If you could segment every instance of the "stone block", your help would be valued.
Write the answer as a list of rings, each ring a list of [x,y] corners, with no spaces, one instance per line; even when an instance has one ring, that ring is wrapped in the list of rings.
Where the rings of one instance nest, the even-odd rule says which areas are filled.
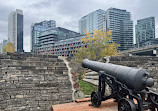
[[[62,103],[67,102],[72,100],[72,92],[71,88],[72,88],[68,75],[68,70],[65,63],[57,57],[52,56],[48,55],[34,55],[27,53],[9,53],[9,59],[3,60],[0,61],[0,73],[1,71],[0,80],[0,86],[1,84],[0,90],[0,110],[6,111],[10,110],[21,111],[45,111],[50,108],[51,105],[57,103]],[[0,59],[1,58],[5,59],[6,58],[0,55]],[[2,107],[1,105],[5,106],[6,107]],[[4,101],[3,104],[1,101]]]

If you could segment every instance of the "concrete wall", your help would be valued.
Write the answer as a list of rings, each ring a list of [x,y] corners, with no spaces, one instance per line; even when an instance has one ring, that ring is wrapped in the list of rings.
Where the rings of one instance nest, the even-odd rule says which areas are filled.
[[[121,65],[132,67],[137,67],[146,69],[151,75],[154,78],[155,82],[154,86],[151,88],[154,90],[157,92],[158,92],[158,57],[148,56],[150,57],[144,56],[116,56],[112,57],[109,57],[111,58],[107,59],[109,63],[111,63]],[[89,70],[86,74],[86,75],[84,80],[88,82],[92,83],[96,85],[98,85],[98,74],[95,72],[93,72]],[[105,62],[106,62],[106,60],[102,60]]]
[[[68,70],[65,63],[56,56],[50,56],[34,55],[27,53],[25,54],[16,54],[0,55],[0,111],[46,111],[51,110],[51,105],[60,103],[71,102],[72,100],[72,89],[71,91],[72,86],[69,80],[68,71]]]

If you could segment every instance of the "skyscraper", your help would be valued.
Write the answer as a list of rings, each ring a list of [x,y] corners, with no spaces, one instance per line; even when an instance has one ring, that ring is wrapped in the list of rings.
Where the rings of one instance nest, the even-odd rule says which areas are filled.
[[[85,34],[85,31],[89,32],[93,32],[94,30],[99,29],[103,30],[105,27],[108,30],[112,30],[112,35],[113,39],[112,39],[114,43],[120,44],[119,50],[126,50],[132,48],[133,44],[133,21],[131,19],[131,14],[125,10],[113,8],[110,8],[106,11],[100,9],[93,12],[83,17],[79,20],[79,31],[81,34]]]
[[[18,9],[16,9],[16,11],[11,12],[8,17],[8,37],[9,43],[10,41],[13,45],[13,50],[16,52],[21,52],[25,51],[23,49],[23,11]]]
[[[38,37],[39,37],[41,32],[48,30],[50,30],[54,28],[56,28],[56,21],[52,20],[48,21],[43,21],[39,23],[35,23],[31,25],[31,51],[34,52],[37,47],[38,41]]]
[[[79,33],[84,34],[85,34],[85,31],[89,32],[93,32],[94,30],[99,29],[103,30],[105,27],[105,11],[100,9],[98,10],[97,10],[83,17],[79,20]]]
[[[137,21],[137,25],[135,27],[136,40],[136,44],[141,46],[141,43],[152,39],[155,38],[155,18],[153,17],[149,17],[147,18],[142,19],[138,20]]]
[[[125,10],[113,8],[109,8],[106,12],[105,16],[106,24],[106,29],[108,30],[112,30],[112,34],[113,40],[115,43],[120,44],[119,50],[126,50],[132,48],[133,44],[133,21],[131,20],[131,16],[130,12],[128,12]]]

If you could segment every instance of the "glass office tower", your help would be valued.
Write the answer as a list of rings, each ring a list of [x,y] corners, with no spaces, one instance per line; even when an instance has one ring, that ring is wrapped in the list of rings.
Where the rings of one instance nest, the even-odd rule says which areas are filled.
[[[85,34],[85,31],[89,32],[93,32],[94,30],[99,29],[103,30],[105,27],[108,30],[112,30],[112,35],[113,39],[112,39],[114,43],[120,44],[119,50],[125,50],[129,49],[133,47],[133,21],[131,19],[131,14],[125,10],[113,8],[110,8],[106,11],[100,9],[93,12],[83,17],[79,20],[79,31],[81,34]]]
[[[137,20],[137,25],[135,27],[135,33],[136,39],[136,43],[138,46],[138,47],[143,45],[140,44],[146,41],[148,41],[155,38],[155,18],[153,17],[147,17],[149,18],[145,18],[143,19]]]
[[[16,9],[16,11],[11,12],[8,17],[8,37],[9,43],[10,41],[13,45],[13,50],[16,52],[21,52],[25,51],[23,49],[23,11],[18,9]]]
[[[105,27],[105,11],[100,9],[98,10],[97,10],[83,17],[79,20],[79,33],[81,34],[85,34],[86,30],[88,32],[92,32],[97,29],[99,29],[103,30]]]
[[[133,47],[133,21],[131,20],[131,16],[130,12],[128,12],[125,10],[113,8],[109,8],[106,12],[105,18],[106,22],[106,29],[108,30],[112,30],[113,43],[114,42],[118,44],[120,44],[119,50],[125,50],[129,49]]]
[[[52,20],[48,21],[43,21],[39,23],[35,23],[31,25],[31,52],[34,52],[37,47],[38,43],[38,37],[39,37],[41,32],[53,29],[54,28],[56,28],[56,21]]]
[[[35,48],[35,53],[40,54],[50,54],[60,56],[73,56],[76,51],[79,47],[81,47],[82,44],[80,38],[81,40],[81,35],[79,33],[60,27],[58,27],[47,31],[41,32],[39,37],[38,38],[38,45],[36,49]]]

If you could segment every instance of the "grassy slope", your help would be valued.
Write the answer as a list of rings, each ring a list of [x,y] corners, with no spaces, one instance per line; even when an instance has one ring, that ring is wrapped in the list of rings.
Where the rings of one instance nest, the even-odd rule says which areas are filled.
[[[80,85],[81,90],[82,90],[85,95],[90,95],[92,92],[97,90],[97,87],[87,82],[85,82],[81,80],[78,81],[78,82]]]

